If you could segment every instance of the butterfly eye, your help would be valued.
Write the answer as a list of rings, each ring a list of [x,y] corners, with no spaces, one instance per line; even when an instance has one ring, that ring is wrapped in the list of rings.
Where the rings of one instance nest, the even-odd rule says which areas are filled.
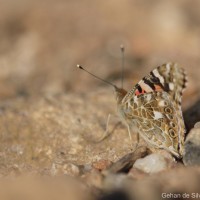
[[[173,129],[169,129],[169,135],[173,138],[177,137],[176,136],[175,131]]]
[[[171,114],[173,113],[172,109],[168,107],[165,107],[164,110],[166,113]]]

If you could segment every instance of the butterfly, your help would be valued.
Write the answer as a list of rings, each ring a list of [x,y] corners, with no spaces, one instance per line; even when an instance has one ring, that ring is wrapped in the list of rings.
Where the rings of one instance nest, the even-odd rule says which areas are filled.
[[[132,127],[137,128],[137,133],[150,145],[154,147],[167,150],[175,156],[179,158],[183,157],[184,149],[185,127],[182,113],[181,104],[182,95],[183,91],[186,86],[187,78],[184,69],[180,67],[177,63],[170,63],[170,62],[157,67],[141,80],[128,92],[122,88],[119,88],[115,85],[94,75],[78,64],[77,67],[85,71],[91,75],[113,86],[115,89],[118,113],[123,122],[127,125],[130,138],[131,138],[131,131]]]
[[[136,127],[139,134],[148,144],[157,148],[164,149],[168,151],[180,159],[183,155],[184,145],[185,127],[182,113],[181,104],[182,93],[184,88],[186,87],[186,75],[184,69],[175,63],[167,63],[157,67],[153,70],[146,76],[141,80],[128,92],[125,90],[116,86],[115,85],[115,89],[117,104],[118,112],[120,116],[127,126],[129,131],[132,127]]]

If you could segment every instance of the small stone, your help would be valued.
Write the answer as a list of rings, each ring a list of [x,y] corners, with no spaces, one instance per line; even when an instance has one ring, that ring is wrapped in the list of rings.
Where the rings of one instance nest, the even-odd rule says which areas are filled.
[[[183,161],[185,165],[200,165],[200,124],[199,122],[195,124],[195,128],[192,129],[189,133],[186,139],[185,144],[185,152],[183,156]]]
[[[200,128],[200,122],[197,122],[194,126],[194,128]]]
[[[61,164],[57,164],[53,163],[51,170],[51,175],[55,176],[64,175],[74,176],[78,176],[80,173],[79,167],[71,163]]]
[[[78,166],[75,165],[71,163],[66,163],[68,164],[64,164],[63,168],[64,174],[75,176],[78,176],[80,171],[78,167]]]
[[[153,153],[155,154],[151,154],[143,158],[136,160],[136,161],[133,166],[135,168],[147,173],[156,173],[164,170],[168,168],[168,163],[166,158],[159,154],[157,154]]]
[[[92,163],[92,167],[100,171],[107,169],[112,163],[111,161],[103,159],[100,160]]]

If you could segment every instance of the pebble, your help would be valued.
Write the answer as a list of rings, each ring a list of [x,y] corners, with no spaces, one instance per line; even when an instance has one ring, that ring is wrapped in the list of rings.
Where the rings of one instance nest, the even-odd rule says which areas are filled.
[[[185,152],[183,157],[183,161],[186,166],[191,165],[200,165],[200,122],[197,122],[194,127],[189,133],[186,139],[185,144]]]
[[[100,171],[107,169],[110,165],[111,167],[112,162],[108,160],[102,159],[98,160],[100,161],[96,161],[92,163],[92,167]]]
[[[146,173],[156,173],[164,170],[168,168],[168,164],[167,159],[165,159],[162,155],[154,153],[143,158],[136,160],[136,161],[132,167],[142,171]]]
[[[76,164],[69,163],[61,164],[53,163],[52,166],[51,171],[51,175],[54,176],[65,175],[74,176],[78,176],[80,174],[80,170],[79,170],[78,166],[74,165]]]

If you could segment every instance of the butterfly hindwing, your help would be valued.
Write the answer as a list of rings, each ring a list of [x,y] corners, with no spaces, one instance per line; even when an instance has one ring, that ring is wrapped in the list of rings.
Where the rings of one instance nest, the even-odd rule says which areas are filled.
[[[153,92],[151,93],[147,93],[134,98],[134,102],[139,106],[136,108],[132,109],[133,122],[137,127],[140,134],[148,143],[156,146],[159,148],[171,149],[170,150],[174,154],[178,155],[180,149],[182,155],[182,141],[179,140],[184,137],[185,129],[180,122],[183,119],[179,116],[179,112],[181,112],[180,108],[177,108],[175,101],[171,101],[169,94],[166,92]]]

